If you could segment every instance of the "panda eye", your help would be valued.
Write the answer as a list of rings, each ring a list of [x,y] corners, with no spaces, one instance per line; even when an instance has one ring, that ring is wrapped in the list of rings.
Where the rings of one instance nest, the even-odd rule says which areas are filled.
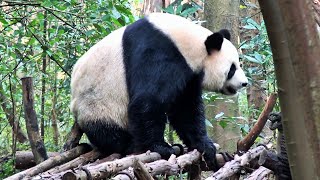
[[[231,79],[234,75],[236,70],[236,68],[235,64],[232,64],[228,73],[227,80]]]

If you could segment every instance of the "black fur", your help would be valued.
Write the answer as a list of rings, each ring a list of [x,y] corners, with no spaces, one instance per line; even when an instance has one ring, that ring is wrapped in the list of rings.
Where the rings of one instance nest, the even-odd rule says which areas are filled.
[[[231,35],[229,31],[230,30],[224,29],[222,29],[218,32],[224,36],[224,38],[228,39],[230,42],[231,36]]]
[[[227,80],[231,79],[234,75],[236,70],[236,68],[235,64],[232,64],[228,73]]]
[[[121,128],[115,124],[111,124],[110,121],[103,119],[99,120],[93,121],[86,121],[85,125],[81,127],[83,128],[82,129],[86,134],[91,143],[95,146],[103,153],[107,155],[109,155],[113,153],[119,153],[124,155],[127,154],[132,153],[133,149],[129,146],[132,144],[132,138],[130,134],[125,130]],[[109,122],[108,124],[105,122]]]
[[[221,49],[224,38],[223,35],[217,32],[215,33],[214,33],[208,37],[207,38],[205,42],[206,49],[209,55],[210,53],[211,55],[211,51],[214,50],[219,50]]]
[[[201,85],[203,77],[203,72],[195,73],[191,70],[186,61],[173,42],[165,35],[160,31],[155,28],[145,19],[141,19],[126,28],[123,38],[123,51],[126,74],[126,78],[129,96],[129,105],[128,109],[129,123],[129,133],[132,135],[135,147],[135,152],[142,152],[149,150],[159,152],[164,158],[168,158],[174,151],[164,140],[164,133],[165,125],[168,116],[170,122],[184,143],[191,149],[197,149],[203,153],[208,165],[212,168],[216,168],[215,156],[216,150],[212,142],[207,136],[205,125],[205,121],[203,104],[201,96]]]

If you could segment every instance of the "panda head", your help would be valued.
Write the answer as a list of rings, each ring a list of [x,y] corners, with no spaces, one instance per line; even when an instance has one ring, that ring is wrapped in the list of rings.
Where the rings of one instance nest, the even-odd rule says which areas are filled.
[[[243,87],[247,86],[248,80],[240,66],[239,60],[239,56],[238,52],[236,48],[230,41],[230,34],[228,30],[222,30],[208,36],[205,42],[205,46],[208,54],[207,55],[204,62],[204,79],[203,84],[204,88],[208,90],[213,91],[219,92],[226,95],[232,95],[237,93],[237,91]]]

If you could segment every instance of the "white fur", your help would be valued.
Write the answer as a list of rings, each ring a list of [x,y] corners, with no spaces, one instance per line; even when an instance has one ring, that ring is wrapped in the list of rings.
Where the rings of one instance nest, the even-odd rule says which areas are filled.
[[[168,36],[175,44],[186,60],[191,69],[195,72],[199,72],[203,67],[203,62],[207,55],[206,47],[204,43],[206,39],[212,32],[207,29],[200,26],[186,19],[179,16],[169,14],[157,13],[153,13],[147,17],[149,21],[158,29]]]
[[[243,83],[249,83],[243,71],[240,66],[238,52],[234,45],[228,40],[224,39],[222,46],[220,51],[215,50],[205,59],[204,66],[205,75],[203,84],[205,89],[209,90],[218,91],[224,90],[228,87],[232,87],[233,89],[237,90],[241,88]],[[229,71],[232,64],[236,65],[236,70],[234,75],[231,79],[227,80],[227,76]]]
[[[186,60],[191,69],[195,72],[198,72],[204,68],[205,75],[203,83],[204,88],[211,91],[218,91],[223,90],[227,86],[231,86],[237,90],[241,88],[243,83],[247,83],[248,81],[240,67],[239,60],[239,56],[236,48],[229,40],[225,39],[224,40],[220,51],[213,51],[209,56],[204,43],[209,35],[214,34],[211,31],[184,18],[169,14],[157,13],[153,13],[146,18],[157,28],[169,37],[175,44]],[[233,62],[236,66],[237,70],[233,78],[226,82],[228,72]]]
[[[127,114],[128,98],[128,94],[126,85],[125,72],[122,54],[122,37],[125,27],[124,27],[115,31],[103,39],[87,51],[77,62],[73,69],[71,85],[72,95],[71,110],[75,115],[80,126],[83,126],[85,121],[95,121],[99,119],[105,119],[113,121],[117,124],[126,129],[128,120]]]
[[[117,124],[123,128],[127,128],[128,124],[128,119],[127,108],[129,103],[125,75],[125,71],[122,54],[122,36],[126,27],[123,27],[107,36],[95,45],[78,60],[73,70],[71,83],[72,95],[71,109],[75,115],[80,126],[84,126],[83,122],[100,120],[104,119],[108,121],[110,120]],[[157,28],[168,36],[175,44],[185,58],[187,63],[194,72],[198,72],[204,69],[205,75],[203,85],[207,90],[219,91],[229,86],[237,89],[241,88],[241,84],[248,81],[239,65],[239,61],[237,49],[225,38],[220,51],[213,51],[209,56],[204,43],[207,38],[212,32],[181,17],[175,15],[154,13],[149,15],[147,18]],[[228,72],[233,62],[236,66],[237,70],[233,78],[226,82]]]

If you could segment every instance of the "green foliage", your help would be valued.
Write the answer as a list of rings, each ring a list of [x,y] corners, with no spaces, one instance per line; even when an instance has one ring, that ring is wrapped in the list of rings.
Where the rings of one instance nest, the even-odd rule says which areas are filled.
[[[253,76],[259,76],[264,78],[263,87],[269,92],[274,92],[276,89],[276,81],[274,72],[274,68],[270,43],[268,38],[264,21],[259,24],[250,18],[244,19],[245,23],[246,24],[242,27],[246,30],[252,30],[256,35],[252,37],[248,40],[241,43],[240,48],[244,53],[241,58],[244,62],[244,69],[246,70],[246,74],[251,81]],[[251,83],[255,83],[253,80]],[[253,65],[249,63],[255,64]]]
[[[4,179],[4,178],[9,176],[13,174],[14,174],[15,170],[14,169],[14,162],[12,158],[9,159],[5,161],[6,162],[0,164],[0,179]]]
[[[168,7],[163,9],[163,11],[168,13],[171,14],[175,14],[186,18],[188,17],[192,17],[194,13],[200,9],[202,9],[202,7],[195,2],[193,1],[182,3],[182,0],[177,0],[170,4]]]
[[[33,1],[14,1],[6,3],[0,8],[0,85],[3,89],[0,94],[6,97],[6,101],[0,103],[5,105],[15,116],[15,121],[19,121],[19,123],[25,133],[24,115],[22,103],[22,94],[20,78],[24,76],[32,76],[34,79],[35,108],[39,122],[42,116],[45,121],[45,133],[44,137],[46,146],[49,151],[57,151],[65,141],[65,136],[74,121],[69,109],[70,101],[70,76],[73,66],[77,59],[93,45],[112,31],[133,22],[136,18],[132,15],[129,1],[125,0],[96,1],[90,0],[81,3],[77,0],[68,0],[64,1],[56,0],[35,0]],[[12,129],[8,123],[6,114],[0,106],[0,155],[10,153],[12,145]],[[53,109],[57,118],[60,137],[56,146],[53,140],[52,121],[53,115]],[[41,98],[42,80],[46,80],[44,99],[45,97],[44,109],[44,113],[40,114],[41,104]],[[25,144],[17,143],[17,150],[29,149],[28,141]],[[42,71],[43,58],[47,63],[46,72]],[[52,100],[56,98],[55,102]]]

